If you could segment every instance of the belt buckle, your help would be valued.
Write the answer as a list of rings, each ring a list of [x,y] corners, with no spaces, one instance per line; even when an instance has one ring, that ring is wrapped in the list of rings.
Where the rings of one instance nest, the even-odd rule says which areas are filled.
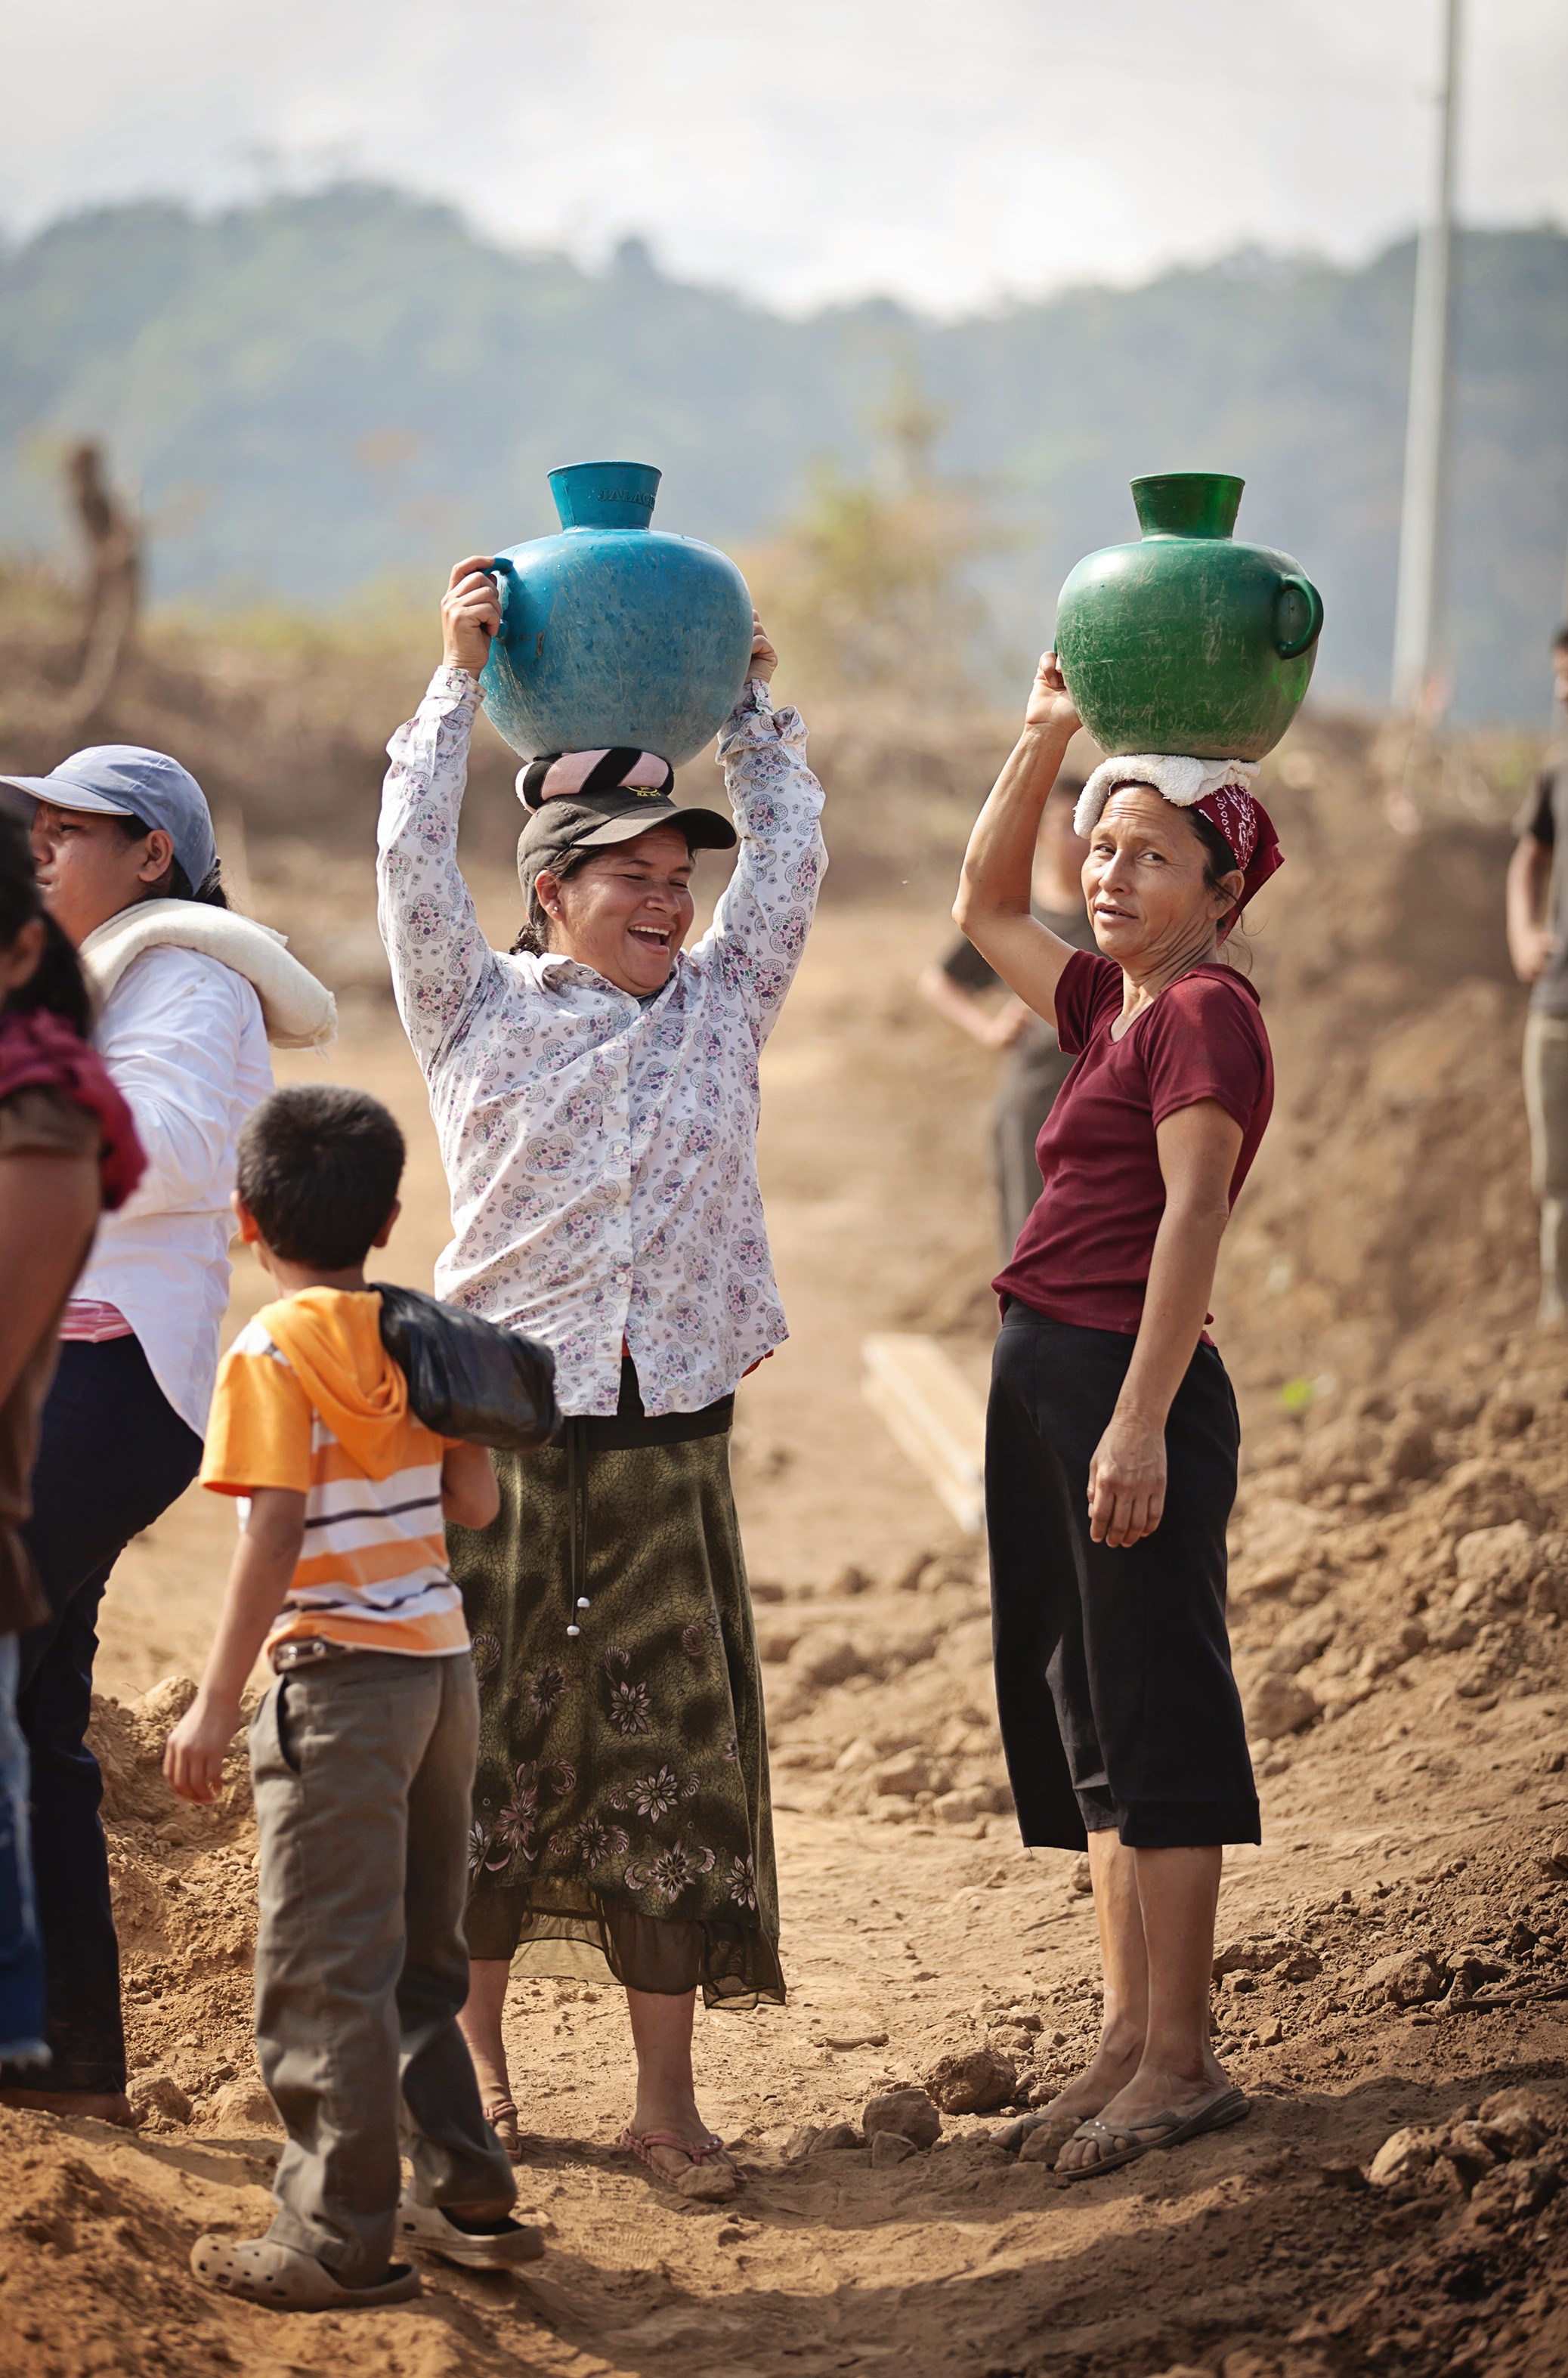
[[[275,1674],[281,1674],[304,1665],[318,1663],[337,1656],[341,1648],[328,1639],[317,1637],[289,1638],[276,1647],[270,1655],[270,1663]]]

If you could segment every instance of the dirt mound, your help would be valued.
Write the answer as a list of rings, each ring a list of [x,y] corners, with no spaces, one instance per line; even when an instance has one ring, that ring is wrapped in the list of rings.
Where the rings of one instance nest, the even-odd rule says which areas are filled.
[[[1017,1852],[992,1714],[983,1591],[975,1549],[953,1544],[857,1590],[787,1588],[759,1615],[780,1628],[769,1671],[793,2006],[773,2023],[704,2022],[698,2043],[704,2096],[751,2173],[739,2209],[698,2233],[613,2151],[628,2103],[624,2022],[611,1991],[552,1984],[517,1993],[508,2039],[530,2144],[523,2196],[551,2232],[539,2276],[504,2290],[429,2266],[421,2306],[340,2324],[324,2343],[343,2371],[491,2369],[644,2371],[703,2340],[771,2378],[827,2341],[845,2367],[872,2340],[917,2372],[945,2370],[961,2335],[964,2367],[1126,2378],[1187,2366],[1217,2378],[1324,2378],[1364,2366],[1412,2373],[1555,2371],[1568,2322],[1562,2193],[1553,2192],[1568,2046],[1568,1712],[1561,1660],[1562,1397],[1537,1373],[1509,1392],[1538,1409],[1500,1461],[1485,1446],[1490,1401],[1466,1418],[1433,1414],[1431,1473],[1398,1477],[1404,1413],[1361,1415],[1348,1447],[1319,1414],[1288,1425],[1250,1482],[1237,1530],[1239,1661],[1246,1680],[1276,1674],[1307,1698],[1299,1730],[1259,1746],[1269,1853],[1237,1855],[1227,1869],[1214,2001],[1217,2049],[1254,2108],[1240,2130],[1075,2191],[987,2143],[1007,2108],[1047,2102],[1087,2057],[1100,2019],[1091,1914],[1073,1860]],[[0,2120],[0,2185],[9,2227],[0,2321],[19,2373],[275,2367],[316,2349],[195,2287],[185,2262],[197,2229],[260,2230],[276,2139],[249,2043],[254,1838],[238,1774],[214,1816],[158,1803],[161,1731],[182,1692],[99,1712],[112,1762],[109,1830],[123,1934],[138,2136],[20,2115]],[[930,2144],[866,2136],[870,2102],[954,2076],[982,2083]],[[1478,2160],[1465,2125],[1492,2125],[1492,2098],[1522,2087],[1549,2099],[1548,2137],[1535,2151]],[[1430,2164],[1369,2180],[1388,2139],[1412,2130],[1432,2147]],[[796,2163],[784,2150],[801,2123],[820,2134]]]
[[[222,1797],[208,1808],[177,1802],[162,1777],[162,1762],[168,1732],[195,1698],[195,1683],[174,1675],[126,1704],[95,1695],[90,1739],[104,1775],[103,1812],[122,1968],[131,2098],[152,2130],[273,2117],[257,2075],[251,2040],[251,1984],[256,1932],[256,1834],[244,1733],[224,1761]]]
[[[508,2041],[532,2142],[522,2188],[552,2236],[539,2276],[500,2297],[432,2265],[422,2307],[337,2325],[332,2354],[343,2369],[514,2367],[520,2318],[537,2368],[641,2371],[650,2353],[728,2336],[748,2370],[784,2374],[828,2329],[844,2361],[870,2336],[914,2371],[943,2370],[954,2320],[968,2367],[1124,2378],[1184,2367],[1219,2378],[1321,2378],[1352,2368],[1547,2372],[1567,2323],[1568,1704],[1561,1620],[1568,1606],[1568,1404],[1561,1359],[1536,1358],[1504,1383],[1369,1390],[1332,1412],[1325,1399],[1260,1442],[1236,1519],[1238,1661],[1249,1701],[1273,1679],[1299,1696],[1290,1727],[1256,1740],[1271,1850],[1229,1862],[1213,1990],[1216,2048],[1253,2107],[1241,2128],[1082,2189],[1063,2189],[1046,2159],[1005,2156],[987,2134],[1006,2110],[1047,2103],[1088,2055],[1102,2012],[1083,1861],[1017,1851],[995,1725],[981,1554],[948,1537],[889,1568],[759,1585],[795,1996],[777,2024],[702,2025],[703,2082],[752,2177],[744,2200],[700,2236],[614,2153],[628,2073],[615,1993],[565,1982],[516,1992]],[[255,1835],[240,1753],[214,1811],[177,1808],[157,1773],[164,1735],[193,1688],[174,1678],[94,1712],[126,1976],[137,2136],[18,2114],[0,2120],[11,2271],[0,2298],[20,2372],[273,2366],[268,2317],[205,2299],[184,2267],[197,2228],[260,2229],[277,2135],[249,2045]],[[803,2287],[803,2252],[836,2274],[830,2297]],[[993,2234],[988,2287],[971,2269],[975,2226]]]
[[[193,2279],[186,2265],[204,2210],[218,2204],[227,2213],[243,2189],[255,2205],[267,2168],[232,2155],[204,2159],[199,2177],[219,2186],[193,2185],[192,2172],[99,2123],[57,2124],[47,2118],[0,2111],[0,2170],[5,2173],[0,2327],[11,2369],[31,2378],[78,2378],[78,2374],[251,2367],[233,2350],[223,2307]]]
[[[1396,1711],[1402,1697],[1430,1680],[1448,1699],[1483,1714],[1503,1698],[1536,1695],[1568,1684],[1568,1370],[1561,1353],[1543,1349],[1491,1390],[1417,1383],[1312,1404],[1252,1447],[1232,1527],[1232,1594],[1238,1671],[1260,1757],[1286,1759],[1305,1732],[1371,1702]],[[777,1766],[791,1776],[790,1793],[820,1813],[899,1823],[925,1816],[975,1836],[1007,1832],[1010,1801],[994,1724],[983,1553],[957,1543],[933,1551],[854,1598],[787,1588],[760,1614]]]
[[[1261,908],[1248,956],[1275,1045],[1278,1090],[1275,1121],[1239,1207],[1223,1260],[1215,1333],[1236,1376],[1254,1390],[1327,1376],[1341,1387],[1436,1377],[1451,1389],[1496,1363],[1510,1334],[1528,1325],[1537,1294],[1536,1227],[1518,1062],[1526,995],[1512,975],[1503,933],[1503,887],[1523,754],[1491,772],[1423,765],[1393,736],[1312,721],[1265,767],[1260,789],[1276,817],[1288,862]]]

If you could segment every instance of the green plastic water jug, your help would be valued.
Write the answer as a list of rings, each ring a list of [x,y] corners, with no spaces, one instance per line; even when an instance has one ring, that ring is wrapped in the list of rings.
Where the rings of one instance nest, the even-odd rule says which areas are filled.
[[[1135,479],[1131,487],[1143,534],[1141,541],[1095,551],[1075,565],[1059,595],[1055,646],[1064,678],[1083,723],[1107,753],[1171,753],[1219,759],[1258,760],[1278,742],[1299,707],[1311,679],[1324,613],[1321,596],[1290,555],[1231,537],[1244,481],[1223,474],[1181,472]]]

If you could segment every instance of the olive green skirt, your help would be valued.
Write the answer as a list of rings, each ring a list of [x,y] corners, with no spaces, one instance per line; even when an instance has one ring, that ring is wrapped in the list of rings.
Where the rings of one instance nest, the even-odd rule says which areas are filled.
[[[700,1987],[709,2006],[739,2009],[784,2000],[764,1721],[756,1639],[728,1464],[729,1399],[701,1413],[644,1421],[630,1363],[625,1363],[619,1419],[568,1422],[566,1442],[519,1454],[495,1453],[502,1507],[489,1529],[449,1531],[452,1573],[462,1592],[480,1688],[481,1723],[465,1924],[472,1956],[509,1959],[521,1977],[598,1978],[668,1994]]]

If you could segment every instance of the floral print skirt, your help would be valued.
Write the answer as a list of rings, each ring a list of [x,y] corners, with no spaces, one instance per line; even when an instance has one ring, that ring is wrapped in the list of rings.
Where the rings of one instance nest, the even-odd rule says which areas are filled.
[[[765,1729],[754,1627],[728,1464],[729,1399],[701,1413],[644,1420],[630,1363],[625,1364],[619,1418],[567,1422],[567,1441],[523,1453],[495,1453],[502,1508],[487,1530],[449,1531],[452,1573],[462,1592],[480,1687],[481,1719],[466,1929],[474,1958],[508,1958],[521,1977],[612,1977],[628,1987],[670,1992],[701,1987],[708,2006],[738,2009],[784,2000]]]

